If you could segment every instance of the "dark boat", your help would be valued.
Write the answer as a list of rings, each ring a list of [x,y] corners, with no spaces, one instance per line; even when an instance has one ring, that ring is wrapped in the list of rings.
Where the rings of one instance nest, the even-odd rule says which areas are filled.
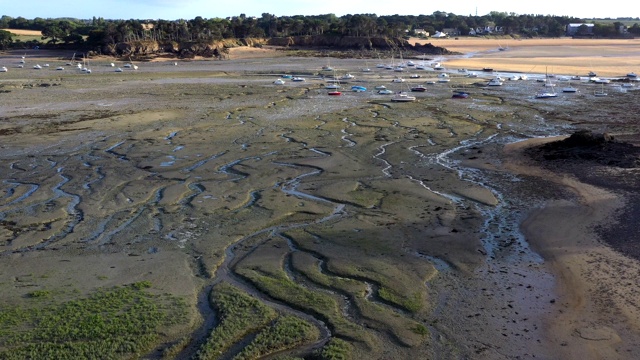
[[[486,67],[482,69],[482,71],[487,72],[492,72],[495,70],[492,68],[486,68]]]
[[[416,92],[424,92],[428,89],[426,87],[422,85],[418,85],[418,86],[413,87],[412,86],[411,91]]]
[[[328,95],[333,96],[338,96],[342,94],[341,92],[336,90],[337,91],[332,91],[328,92]]]
[[[465,99],[469,97],[469,94],[465,92],[461,91],[458,91],[453,93],[452,98],[463,99]]]

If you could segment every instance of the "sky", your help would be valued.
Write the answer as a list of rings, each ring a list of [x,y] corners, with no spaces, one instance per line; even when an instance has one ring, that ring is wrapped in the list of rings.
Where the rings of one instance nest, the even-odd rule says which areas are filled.
[[[194,0],[92,0],[81,2],[64,2],[48,0],[32,0],[28,1],[10,0],[0,0],[0,15],[7,15],[15,18],[20,16],[29,19],[38,17],[45,18],[69,17],[89,20],[95,16],[107,19],[162,19],[166,20],[185,19],[192,19],[198,16],[205,18],[223,18],[242,14],[260,17],[263,12],[279,16],[333,14],[340,16],[347,14],[408,15],[428,15],[438,11],[463,15],[484,15],[494,11],[520,14],[563,15],[584,18],[597,18],[640,17],[640,7],[632,2],[615,1],[606,5],[600,1],[588,1],[584,2],[539,0],[534,1],[492,0],[477,1],[463,0],[449,1],[403,0],[399,2],[387,0]]]

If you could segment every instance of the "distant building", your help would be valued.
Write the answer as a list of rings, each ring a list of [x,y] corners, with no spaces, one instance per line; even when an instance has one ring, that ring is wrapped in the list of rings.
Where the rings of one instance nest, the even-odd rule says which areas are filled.
[[[416,36],[423,37],[429,37],[429,32],[428,32],[423,29],[414,29],[414,34],[415,32]]]
[[[569,36],[573,36],[578,35],[581,30],[581,29],[586,32],[584,33],[579,35],[593,35],[594,24],[590,23],[571,23],[566,26],[566,35]]]
[[[470,35],[482,35],[497,34],[501,34],[504,32],[504,28],[500,26],[487,26],[483,27],[478,27],[474,29],[470,29],[469,34]]]
[[[456,36],[460,35],[460,31],[458,29],[454,28],[445,28],[441,31],[444,33],[450,36]]]

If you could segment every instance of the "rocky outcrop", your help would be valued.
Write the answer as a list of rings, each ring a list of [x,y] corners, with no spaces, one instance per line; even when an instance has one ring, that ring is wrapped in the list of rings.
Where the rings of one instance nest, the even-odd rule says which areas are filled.
[[[137,41],[105,45],[102,49],[102,54],[123,57],[147,57],[162,54],[172,54],[184,58],[192,58],[197,56],[225,58],[229,48],[240,46],[246,46],[259,47],[265,45],[277,46],[285,48],[328,49],[339,51],[369,51],[373,50],[380,51],[412,51],[424,54],[452,54],[448,50],[428,44],[422,45],[412,45],[407,41],[401,38],[379,37],[364,37],[320,35],[316,36],[299,36],[264,39],[253,38],[229,39],[218,41],[179,42],[175,41]]]
[[[451,54],[448,50],[428,44],[412,46],[408,41],[400,38],[380,37],[365,37],[343,36],[317,35],[315,36],[298,36],[271,38],[267,41],[267,45],[295,48],[329,48],[335,50],[378,50],[382,51],[393,50],[410,50],[427,54]]]
[[[636,168],[640,166],[640,148],[628,143],[621,142],[617,142],[611,134],[605,133],[595,133],[588,130],[579,130],[564,140],[548,143],[539,147],[530,148],[529,152],[533,157],[541,161],[579,161],[596,163],[601,165],[612,166],[623,168]]]

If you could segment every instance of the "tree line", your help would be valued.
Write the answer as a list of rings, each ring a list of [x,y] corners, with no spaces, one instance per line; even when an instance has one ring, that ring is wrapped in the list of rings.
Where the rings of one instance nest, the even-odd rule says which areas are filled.
[[[371,37],[379,36],[396,37],[416,35],[415,29],[421,29],[430,34],[447,29],[453,29],[457,34],[466,35],[472,30],[499,27],[505,35],[532,37],[558,37],[564,35],[568,23],[585,23],[581,18],[547,15],[521,15],[513,13],[495,12],[480,16],[463,16],[445,12],[437,11],[430,15],[398,15],[378,16],[374,14],[361,14],[338,16],[331,14],[311,16],[277,16],[264,12],[261,17],[249,17],[244,14],[228,18],[204,18],[200,16],[190,20],[143,20],[139,19],[121,20],[111,20],[100,18],[85,20],[69,18],[46,19],[42,18],[28,19],[21,17],[14,18],[5,15],[0,18],[0,28],[35,30],[42,32],[41,41],[33,40],[29,43],[22,43],[6,31],[0,31],[0,47],[25,47],[39,45],[82,48],[88,50],[98,50],[107,45],[141,40],[191,42],[215,41],[232,38],[260,38],[311,35]],[[622,21],[599,22],[590,19],[594,24],[593,37],[610,37],[618,34]],[[627,31],[633,35],[640,35],[640,24],[634,23]],[[629,22],[635,19],[625,19]]]

